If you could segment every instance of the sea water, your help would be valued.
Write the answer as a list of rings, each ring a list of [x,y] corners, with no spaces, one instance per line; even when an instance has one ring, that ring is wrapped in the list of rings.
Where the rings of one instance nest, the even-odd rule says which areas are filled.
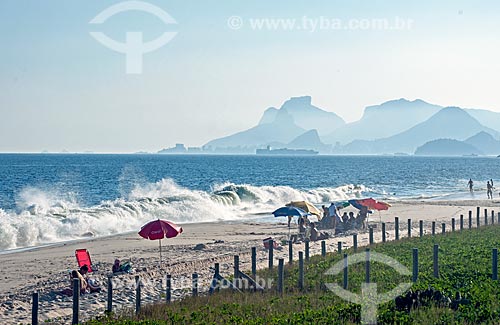
[[[447,200],[486,199],[486,180],[500,181],[500,158],[464,157],[341,156],[275,156],[171,155],[28,154],[0,154],[0,250],[48,244],[87,237],[103,236],[138,230],[143,223],[155,218],[163,218],[179,223],[219,221],[266,220],[274,220],[269,213],[291,200],[307,200],[318,205],[354,198],[372,197],[383,200]],[[475,192],[471,194],[466,186],[470,177],[475,183]]]

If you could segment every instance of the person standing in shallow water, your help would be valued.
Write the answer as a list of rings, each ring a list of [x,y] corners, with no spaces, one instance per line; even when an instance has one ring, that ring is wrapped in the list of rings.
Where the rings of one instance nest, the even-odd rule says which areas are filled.
[[[492,189],[493,191],[493,186],[490,182],[489,180],[487,183],[487,195],[488,199],[492,199],[493,198]]]
[[[473,182],[471,178],[468,183],[468,185],[470,192],[473,192]]]

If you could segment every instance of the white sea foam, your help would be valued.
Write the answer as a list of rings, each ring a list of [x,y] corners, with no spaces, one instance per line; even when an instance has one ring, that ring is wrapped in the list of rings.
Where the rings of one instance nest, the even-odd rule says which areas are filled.
[[[46,191],[31,187],[23,190],[16,201],[17,211],[5,211],[0,209],[0,250],[38,245],[93,236],[102,236],[138,230],[146,222],[155,218],[163,218],[179,223],[205,222],[224,220],[240,220],[251,218],[252,214],[270,212],[282,205],[293,200],[305,200],[318,204],[360,197],[371,190],[361,185],[348,185],[332,188],[319,188],[308,190],[300,190],[285,186],[257,186],[227,183],[214,185],[211,192],[187,189],[180,186],[170,179],[164,179],[155,183],[145,183],[133,186],[129,193],[122,198],[102,202],[98,206],[82,207],[72,195]]]

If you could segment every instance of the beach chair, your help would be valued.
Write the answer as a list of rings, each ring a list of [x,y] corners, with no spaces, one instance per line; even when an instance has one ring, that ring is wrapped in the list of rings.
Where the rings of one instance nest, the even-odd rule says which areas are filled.
[[[263,240],[264,248],[268,250],[270,246],[270,240],[273,240],[273,248],[275,249],[279,249],[280,247],[276,241],[274,241],[272,237],[268,237]]]
[[[89,273],[96,271],[95,267],[93,271],[92,266],[92,264],[90,254],[87,249],[77,249],[75,252],[76,260],[77,258],[78,266],[79,268],[83,266],[83,265],[87,265],[88,269],[89,269]]]

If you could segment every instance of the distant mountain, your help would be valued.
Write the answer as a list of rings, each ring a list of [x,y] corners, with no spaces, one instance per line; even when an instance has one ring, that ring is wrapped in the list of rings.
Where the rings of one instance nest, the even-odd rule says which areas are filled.
[[[355,140],[342,148],[342,153],[355,154],[379,154],[400,152],[407,153],[412,153],[420,146],[430,141],[438,139],[449,138],[457,140],[464,140],[469,137],[482,131],[499,136],[497,132],[482,125],[465,111],[457,107],[448,107],[442,109],[427,120],[405,131],[387,138],[371,141]]]
[[[493,129],[498,132],[500,132],[500,113],[486,110],[478,109],[466,109],[466,111],[483,125],[489,128]]]
[[[264,113],[259,122],[259,126],[260,124],[264,124],[273,123],[276,118],[277,114],[278,114],[279,110],[273,107],[269,107]]]
[[[477,148],[485,154],[488,155],[496,155],[500,154],[500,141],[493,138],[493,136],[488,133],[483,131],[465,140],[464,142],[473,146]]]
[[[325,111],[311,104],[311,96],[304,96],[302,97],[293,97],[287,101],[278,109],[272,107],[267,109],[260,120],[258,125],[245,131],[239,132],[235,134],[210,141],[206,145],[214,148],[241,147],[247,147],[251,146],[262,147],[268,145],[288,143],[298,136],[302,134],[307,130],[316,129],[320,134],[329,132],[345,124],[342,118],[334,113]]]
[[[321,142],[318,132],[314,129],[315,130],[306,131],[304,134],[300,135],[288,144],[286,147],[290,149],[311,149],[323,153],[329,153],[331,150],[331,146],[325,144]]]
[[[440,139],[436,140],[432,140],[417,148],[414,155],[439,156],[452,156],[475,155],[481,155],[484,153],[472,145],[461,141],[450,139]]]
[[[370,106],[366,107],[362,118],[358,121],[347,124],[321,138],[325,143],[334,144],[338,142],[345,144],[355,140],[372,140],[389,137],[396,134],[404,131],[426,120],[443,108],[440,106],[431,104],[419,99],[412,101],[403,99],[389,101],[380,105]]]
[[[306,130],[316,129],[319,134],[326,134],[344,125],[345,121],[335,113],[325,111],[311,104],[311,96],[303,96],[301,97],[293,97],[284,103],[279,110],[273,107],[267,109],[264,113],[259,123],[262,124],[272,123],[280,112],[284,111],[291,115],[296,125]]]
[[[261,147],[278,143],[288,143],[301,134],[302,134],[306,131],[295,124],[292,116],[285,111],[280,110],[272,123],[260,124],[247,130],[228,136],[210,141],[204,146],[215,148],[242,147]]]

